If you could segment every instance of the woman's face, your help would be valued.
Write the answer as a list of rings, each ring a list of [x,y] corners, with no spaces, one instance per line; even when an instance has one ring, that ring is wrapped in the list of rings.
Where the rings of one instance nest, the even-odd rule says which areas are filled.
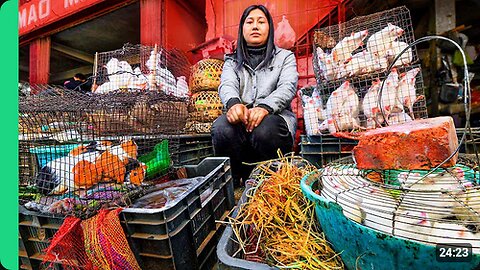
[[[252,46],[258,46],[266,44],[268,38],[269,30],[269,26],[268,21],[264,13],[259,9],[255,9],[250,12],[247,17],[243,25],[243,35],[247,45]]]

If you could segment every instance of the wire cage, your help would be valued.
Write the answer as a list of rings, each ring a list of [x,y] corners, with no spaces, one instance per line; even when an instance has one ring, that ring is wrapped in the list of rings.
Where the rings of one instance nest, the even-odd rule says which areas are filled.
[[[172,150],[178,149],[188,115],[186,99],[167,94],[162,91],[115,91],[100,95],[83,93],[58,87],[47,87],[37,95],[21,96],[19,100],[19,125],[20,153],[22,174],[20,198],[27,208],[53,214],[63,214],[74,213],[81,216],[90,214],[104,205],[128,205],[131,199],[142,194],[150,185],[176,177],[172,170]]]
[[[187,97],[188,93],[188,82],[190,74],[190,64],[184,53],[177,49],[168,49],[158,46],[135,45],[125,44],[122,48],[117,50],[97,53],[95,56],[94,77],[94,84],[98,86],[94,93],[103,94],[118,90],[160,90],[169,95],[180,97]]]
[[[315,135],[323,132],[330,133],[355,131],[410,121],[414,119],[427,117],[423,78],[415,46],[409,47],[415,40],[409,10],[405,7],[400,7],[366,16],[357,17],[347,22],[315,30],[313,46],[313,64],[315,75],[317,80],[318,96],[309,96],[319,113],[317,120],[319,126],[308,135]]]
[[[480,191],[480,170],[477,163],[463,155],[455,166],[447,169],[441,168],[432,171],[416,170],[361,170],[357,169],[351,157],[343,158],[331,163],[319,171],[318,175],[312,176],[312,181],[319,180],[313,186],[324,200],[335,202],[342,207],[344,215],[351,220],[364,226],[386,234],[433,245],[440,243],[471,243],[474,253],[480,254]]]

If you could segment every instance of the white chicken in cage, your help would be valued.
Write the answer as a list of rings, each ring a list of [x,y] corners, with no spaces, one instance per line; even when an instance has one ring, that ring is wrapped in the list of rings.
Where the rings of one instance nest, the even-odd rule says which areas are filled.
[[[395,215],[393,224],[392,233],[393,235],[401,237],[418,241],[428,242],[430,237],[432,233],[433,225],[430,217],[428,213],[424,211],[415,210],[403,207],[401,207],[395,211]]]
[[[344,64],[339,65],[338,70],[336,74],[336,79],[353,76],[365,74],[381,70],[385,70],[388,66],[388,61],[386,57],[380,57],[365,50],[364,50],[354,55]]]
[[[359,47],[363,45],[363,40],[368,36],[368,30],[364,30],[352,34],[344,38],[338,43],[334,46],[331,53],[333,61],[339,64],[342,64],[352,57],[351,53]]]
[[[322,111],[321,107],[318,107],[313,97],[309,97],[308,95],[302,95],[302,100],[304,104],[304,114],[305,126],[307,135],[319,135],[320,133],[320,127],[319,122],[322,114],[321,110]]]
[[[396,57],[398,55],[405,49],[409,46],[407,43],[399,41],[392,41],[390,48],[386,50],[386,57],[391,64]],[[411,48],[408,48],[393,65],[393,66],[397,66],[406,65],[411,63],[413,59],[413,55],[412,50]]]
[[[371,35],[367,42],[367,50],[371,53],[375,53],[381,56],[387,56],[387,51],[391,49],[392,42],[396,40],[399,37],[403,35],[404,31],[403,29],[395,25],[388,23],[386,27],[379,31]]]
[[[328,80],[332,80],[336,78],[337,69],[338,69],[337,65],[333,60],[332,55],[326,53],[319,47],[316,48],[319,67],[320,72],[324,78],[324,79]]]
[[[177,76],[176,92],[176,96],[181,97],[188,97],[189,89],[187,81],[185,76],[179,76],[178,78]]]
[[[146,90],[148,87],[148,82],[147,78],[141,71],[139,67],[136,67],[133,71],[133,75],[131,79],[128,84],[127,88],[132,89]]]
[[[415,119],[414,118],[413,104],[424,97],[423,95],[417,96],[416,85],[416,75],[420,72],[420,68],[413,68],[405,73],[401,74],[397,92],[398,99],[400,104],[408,108],[411,119]]]
[[[397,91],[399,80],[397,69],[393,68],[388,76],[385,80],[383,84],[383,88],[381,88],[380,97],[381,102],[380,106],[384,114],[380,113],[378,119],[380,123],[383,123],[387,118],[387,122],[390,114],[395,113],[403,112],[403,106],[399,105],[397,97]]]
[[[408,122],[413,121],[413,120],[410,115],[404,112],[394,112],[389,114],[388,121],[389,125],[392,125],[404,123]]]
[[[173,74],[166,68],[161,66],[164,64],[162,60],[162,50],[157,54],[152,50],[149,58],[146,62],[145,66],[150,70],[149,79],[151,85],[156,85],[164,92],[169,95],[181,96],[181,94],[177,94],[176,88],[177,82]]]
[[[379,90],[381,86],[381,82],[378,78],[373,81],[366,94],[362,101],[363,114],[367,117],[366,124],[367,129],[371,129],[382,126],[378,119],[380,112],[380,107],[378,99]]]
[[[132,68],[128,62],[124,61],[120,61],[114,57],[109,60],[105,66],[107,70],[107,73],[109,81],[106,82],[99,86],[94,93],[103,94],[116,90],[128,87],[130,83],[133,79],[133,72]]]
[[[448,244],[461,244],[468,243],[472,245],[473,249],[472,248],[473,253],[480,254],[480,233],[468,228],[462,224],[458,224],[457,222],[453,221],[444,221],[442,222],[435,222],[433,225],[430,236],[428,238],[428,242],[435,244],[437,243]]]
[[[332,92],[326,104],[326,112],[327,119],[323,121],[320,127],[322,131],[327,129],[332,133],[343,131],[360,127],[358,116],[359,112],[359,98],[355,89],[347,79],[342,85]]]
[[[130,64],[126,61],[120,61],[118,64],[120,68],[119,70],[118,81],[117,86],[118,84],[119,89],[123,88],[127,88],[129,84],[134,78],[133,74],[134,74],[133,70]]]

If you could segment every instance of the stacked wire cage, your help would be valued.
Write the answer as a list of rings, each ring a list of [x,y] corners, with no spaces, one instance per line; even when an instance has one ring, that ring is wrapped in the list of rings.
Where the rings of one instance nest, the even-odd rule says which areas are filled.
[[[306,115],[305,120],[308,135],[331,134],[339,132],[354,132],[413,120],[427,117],[422,74],[417,52],[415,46],[408,48],[411,43],[415,41],[409,10],[405,7],[399,7],[390,10],[356,18],[343,23],[315,30],[314,35],[313,65],[317,83],[317,92],[313,91],[313,95],[303,97],[304,110]],[[398,55],[397,61],[393,62]]]
[[[374,265],[380,269],[396,269],[430,267],[437,269],[474,269],[480,262],[480,236],[479,232],[480,222],[480,171],[477,163],[463,155],[454,167],[426,170],[361,170],[356,167],[353,159],[348,157],[332,162],[317,172],[302,180],[304,194],[317,203],[317,217],[326,236],[337,252],[342,251],[342,258],[348,269]],[[441,251],[442,244],[444,250],[449,247],[463,252],[464,259],[450,260],[435,254]],[[342,230],[342,234],[338,234],[338,229]],[[342,224],[340,229],[337,224]]]
[[[189,108],[189,130],[198,133],[209,133],[210,131],[212,122],[222,114],[223,106],[218,93],[218,88],[220,84],[220,80],[223,67],[223,60],[211,58],[213,59],[204,59],[199,61],[194,65],[192,67],[190,79],[191,101]]]
[[[120,50],[96,54],[97,67],[94,76],[97,87],[93,93],[83,93],[58,87],[46,86],[37,94],[22,94],[19,103],[19,125],[22,161],[26,164],[23,175],[27,179],[21,179],[21,201],[27,208],[47,213],[66,214],[73,213],[83,216],[93,213],[104,205],[128,205],[131,199],[144,193],[150,185],[175,177],[172,173],[172,154],[183,139],[188,114],[187,107],[189,102],[187,82],[190,68],[187,60],[178,51],[155,47],[137,46],[125,46]],[[147,79],[146,88],[137,83],[139,78]]]
[[[384,164],[386,168],[360,168],[362,156],[356,155],[329,162],[316,172],[302,179],[302,188],[306,196],[316,204],[316,215],[328,240],[341,255],[347,268],[412,269],[427,267],[438,269],[474,269],[480,262],[480,174],[478,150],[473,143],[473,155],[457,154],[462,146],[450,138],[446,139],[456,147],[456,151],[437,166],[408,170],[392,164]],[[320,111],[326,110],[327,132],[336,135],[377,128],[427,117],[423,95],[423,84],[415,48],[404,47],[396,60],[405,59],[411,61],[397,66],[389,62],[385,69],[343,78],[327,78],[331,75],[320,63],[321,58],[334,57],[336,45],[324,38],[322,42],[331,46],[332,50],[328,53],[317,50],[316,71],[320,100],[311,99],[311,103],[321,102]],[[414,42],[408,10],[402,7],[354,19],[341,25],[319,30],[322,36],[328,35],[335,39],[341,29],[350,29],[346,32],[355,32],[347,42],[353,41],[364,30],[366,50],[377,45],[368,45],[379,31],[386,29],[395,29],[398,40],[410,44]],[[461,259],[446,260],[445,250],[449,248],[464,252]],[[359,135],[360,143],[367,141],[377,147],[388,147],[372,136],[367,139]],[[437,138],[434,131],[428,129],[429,138],[424,142],[427,149],[427,141],[438,145],[443,138]],[[377,88],[373,105],[365,101],[373,87]],[[404,89],[412,90],[404,97],[402,81],[406,78],[413,83]],[[461,144],[465,138],[475,138],[474,134],[467,124]],[[412,126],[403,125],[404,137],[413,136]],[[454,133],[453,119],[449,118],[450,134]],[[345,100],[338,106],[332,106],[334,100]],[[406,74],[399,77],[395,88],[396,74]],[[351,88],[368,89],[365,93]],[[401,129],[389,129],[393,134]],[[391,152],[398,157],[402,152]],[[354,109],[361,105],[357,115]],[[422,38],[422,42],[432,39]],[[404,59],[403,53],[410,57]]]

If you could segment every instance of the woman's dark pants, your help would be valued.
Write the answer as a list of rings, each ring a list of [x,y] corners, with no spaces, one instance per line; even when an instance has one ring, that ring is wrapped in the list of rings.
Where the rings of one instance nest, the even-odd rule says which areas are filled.
[[[245,181],[251,173],[253,167],[241,163],[244,162],[250,163],[278,158],[277,150],[280,149],[283,154],[285,154],[292,151],[293,143],[293,139],[288,129],[286,122],[281,116],[269,114],[262,121],[251,133],[247,132],[244,124],[230,124],[224,114],[214,121],[211,132],[215,156],[221,156],[230,157],[232,173],[236,186],[240,185],[240,179]]]

